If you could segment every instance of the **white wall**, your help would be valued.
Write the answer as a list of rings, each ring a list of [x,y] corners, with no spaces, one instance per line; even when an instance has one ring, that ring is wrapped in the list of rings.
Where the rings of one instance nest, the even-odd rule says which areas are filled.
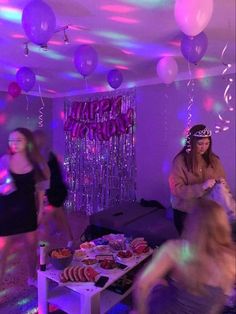
[[[190,94],[187,88],[187,81],[182,81],[166,86],[162,84],[142,87],[138,87],[136,91],[137,99],[137,121],[136,144],[137,174],[137,198],[153,199],[158,200],[166,206],[169,206],[169,200],[168,175],[172,160],[174,156],[181,148],[181,140],[187,117],[186,114]],[[221,76],[196,80],[193,93],[194,99],[194,103],[192,109],[192,124],[203,123],[213,130],[219,121],[217,111],[224,115],[224,111],[226,107],[223,95],[227,82],[223,80]],[[215,153],[219,155],[225,168],[230,186],[234,195],[236,191],[235,172],[236,174],[235,163],[235,113],[225,114],[231,121],[230,130],[219,134],[213,134],[213,149]],[[64,138],[62,114],[64,108],[63,99],[55,99],[53,105],[53,119],[55,126],[53,129],[53,142],[54,150],[63,156],[64,152]],[[232,104],[235,104],[235,87],[233,86],[230,92],[233,98]]]

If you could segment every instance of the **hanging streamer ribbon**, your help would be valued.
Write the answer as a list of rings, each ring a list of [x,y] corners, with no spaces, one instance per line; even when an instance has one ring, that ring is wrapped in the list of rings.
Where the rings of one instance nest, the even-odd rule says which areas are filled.
[[[231,104],[232,96],[230,93],[230,88],[234,81],[233,78],[230,77],[230,78],[225,77],[225,75],[227,75],[229,70],[232,66],[232,64],[224,62],[224,56],[226,51],[228,47],[228,43],[226,43],[226,44],[222,51],[221,56],[221,61],[224,68],[222,72],[222,76],[224,80],[225,78],[227,82],[227,84],[224,91],[224,95],[223,95],[225,103],[227,106],[226,113],[227,111],[231,112],[234,111],[234,107]],[[231,121],[230,120],[225,118],[219,113],[218,116],[219,121],[220,119],[220,125],[216,125],[215,128],[215,133],[219,133],[220,132],[229,130],[229,125]]]
[[[39,89],[39,93],[41,101],[42,106],[41,106],[39,110],[38,123],[38,127],[41,128],[43,127],[44,121],[44,112],[45,104],[42,96],[40,84],[38,85]]]
[[[192,78],[192,72],[190,67],[190,63],[188,61],[189,78],[190,76],[190,78],[187,84],[187,88],[189,91],[189,98],[187,110],[187,122],[185,130],[185,136],[187,149],[185,150],[189,153],[191,151],[191,147],[189,133],[192,123],[192,108],[194,100],[193,96],[194,90],[194,82]]]

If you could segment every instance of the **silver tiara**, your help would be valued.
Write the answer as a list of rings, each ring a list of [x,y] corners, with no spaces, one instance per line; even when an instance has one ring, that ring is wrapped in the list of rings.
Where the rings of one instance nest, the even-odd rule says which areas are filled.
[[[210,130],[206,128],[205,129],[198,131],[193,134],[194,137],[199,137],[201,138],[210,137],[212,134],[211,130]]]

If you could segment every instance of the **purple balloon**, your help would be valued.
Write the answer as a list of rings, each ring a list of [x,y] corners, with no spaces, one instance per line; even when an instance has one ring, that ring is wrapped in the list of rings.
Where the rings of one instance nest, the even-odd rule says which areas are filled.
[[[74,58],[74,62],[75,66],[80,74],[84,77],[88,76],[92,73],[93,73],[96,67],[98,62],[98,58],[97,53],[95,49],[88,45],[80,45],[75,52]]]
[[[51,7],[41,0],[32,0],[29,4],[25,6],[22,16],[22,25],[26,35],[29,39],[29,40],[38,45],[46,45],[54,33],[56,26],[56,20],[55,15]]]
[[[17,82],[11,82],[8,86],[8,94],[12,96],[14,98],[18,97],[21,93],[21,89],[19,85],[18,86]]]
[[[186,36],[184,33],[181,42],[181,51],[184,57],[190,62],[194,64],[197,64],[202,58],[205,54],[208,46],[208,41],[207,37],[204,32],[202,32],[196,36],[192,37],[190,36]]]
[[[26,92],[30,91],[33,87],[35,83],[36,80],[34,72],[29,68],[27,67],[22,67],[17,71],[16,76],[16,80],[19,85],[23,91],[24,90]]]
[[[115,89],[119,88],[123,80],[123,77],[121,72],[117,69],[114,69],[109,71],[107,76],[107,80],[110,86],[114,89]]]

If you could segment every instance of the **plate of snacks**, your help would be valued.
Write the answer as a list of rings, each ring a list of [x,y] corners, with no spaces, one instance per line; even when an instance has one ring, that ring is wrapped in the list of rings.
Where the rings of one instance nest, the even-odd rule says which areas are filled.
[[[80,249],[84,250],[88,252],[93,250],[95,246],[94,242],[92,241],[88,242],[84,242],[81,244],[80,245]]]
[[[122,250],[117,253],[117,258],[120,260],[125,260],[125,261],[129,260],[133,258],[133,253],[129,250]]]
[[[135,238],[130,244],[130,246],[132,250],[134,253],[139,255],[142,254],[148,253],[150,249],[146,240],[143,239],[145,238],[140,237],[139,238]]]
[[[90,265],[96,266],[94,265],[96,265],[98,261],[94,258],[86,258],[82,260],[82,263],[87,266]]]
[[[117,268],[116,262],[113,260],[107,259],[103,259],[105,260],[100,261],[100,268],[103,270],[109,270],[107,271],[113,270]]]
[[[77,250],[75,250],[74,255],[75,258],[79,260],[84,259],[86,257],[86,253],[85,250],[79,249]]]
[[[118,238],[109,241],[110,248],[114,251],[116,251],[125,250],[126,248],[126,242],[125,238],[121,237],[121,238],[116,237]]]
[[[95,249],[98,254],[102,254],[107,253],[111,250],[110,249],[108,245],[97,245],[95,248]]]

